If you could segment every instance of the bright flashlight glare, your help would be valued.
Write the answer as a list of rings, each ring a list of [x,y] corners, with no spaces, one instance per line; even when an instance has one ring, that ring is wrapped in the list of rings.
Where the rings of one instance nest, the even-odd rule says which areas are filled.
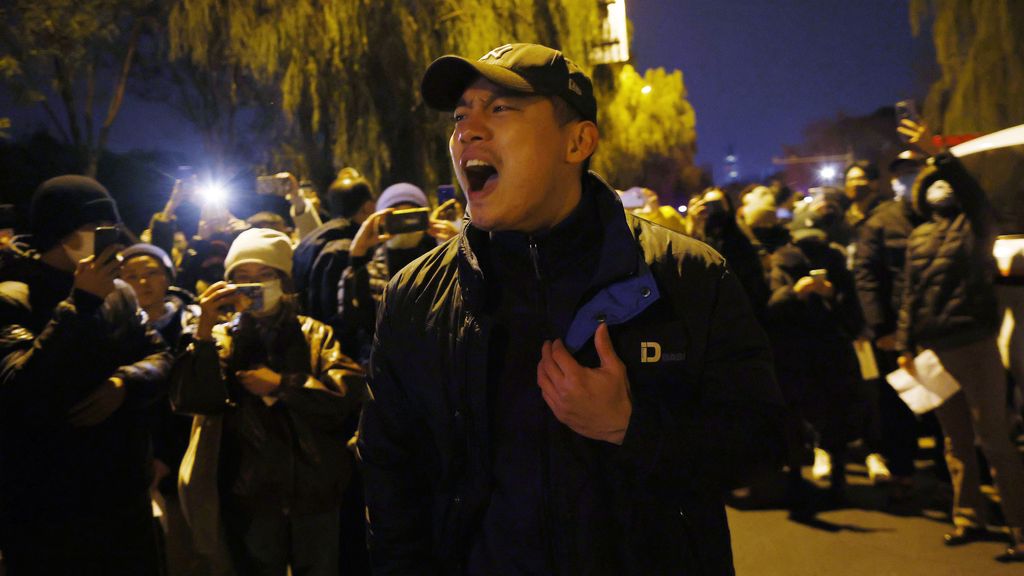
[[[642,94],[646,95],[650,93],[652,91],[652,87],[649,85],[645,85],[641,90]]]
[[[210,204],[224,204],[228,196],[228,190],[224,184],[216,182],[210,182],[200,187],[197,191],[199,196],[204,202]]]
[[[681,205],[678,207],[678,211],[683,214],[684,214],[687,212],[688,208],[686,205]]]
[[[831,166],[826,166],[820,169],[819,174],[822,180],[826,181],[830,181],[835,178],[837,173],[835,168]]]
[[[802,202],[806,203],[810,203],[814,201],[813,197],[809,196],[807,196],[802,199]]]

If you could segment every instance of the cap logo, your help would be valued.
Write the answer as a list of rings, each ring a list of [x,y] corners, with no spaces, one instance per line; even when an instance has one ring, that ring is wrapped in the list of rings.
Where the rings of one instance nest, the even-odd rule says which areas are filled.
[[[511,44],[507,44],[493,49],[489,52],[480,58],[479,61],[486,60],[490,58],[496,59],[500,59],[507,53],[514,49]]]
[[[569,78],[568,89],[573,92],[582,97],[582,91],[573,78]]]

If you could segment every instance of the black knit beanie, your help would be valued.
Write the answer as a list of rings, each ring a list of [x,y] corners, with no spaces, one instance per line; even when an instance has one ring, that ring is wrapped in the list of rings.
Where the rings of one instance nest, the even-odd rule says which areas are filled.
[[[38,187],[32,198],[30,212],[30,223],[34,247],[44,253],[66,236],[86,224],[105,221],[120,224],[121,220],[115,202],[104,186],[92,178],[76,175],[64,175],[47,180]]]

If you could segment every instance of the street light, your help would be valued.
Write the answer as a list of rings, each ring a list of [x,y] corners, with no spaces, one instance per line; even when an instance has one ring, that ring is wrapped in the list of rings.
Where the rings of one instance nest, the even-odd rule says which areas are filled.
[[[835,167],[831,166],[825,166],[819,170],[819,175],[822,181],[827,182],[832,182],[836,178],[837,174]]]

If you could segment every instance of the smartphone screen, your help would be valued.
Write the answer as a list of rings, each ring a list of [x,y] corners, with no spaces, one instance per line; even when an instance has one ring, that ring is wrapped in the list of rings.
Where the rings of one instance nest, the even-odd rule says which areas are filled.
[[[438,205],[444,204],[447,201],[455,198],[455,187],[452,185],[440,185],[437,191]]]
[[[414,208],[405,210],[398,210],[388,213],[384,218],[383,222],[386,234],[394,235],[412,232],[423,231],[427,230],[429,219],[429,209],[425,208]]]
[[[109,246],[120,243],[120,233],[117,227],[111,226],[102,226],[95,229],[94,251],[94,255],[97,259]]]

